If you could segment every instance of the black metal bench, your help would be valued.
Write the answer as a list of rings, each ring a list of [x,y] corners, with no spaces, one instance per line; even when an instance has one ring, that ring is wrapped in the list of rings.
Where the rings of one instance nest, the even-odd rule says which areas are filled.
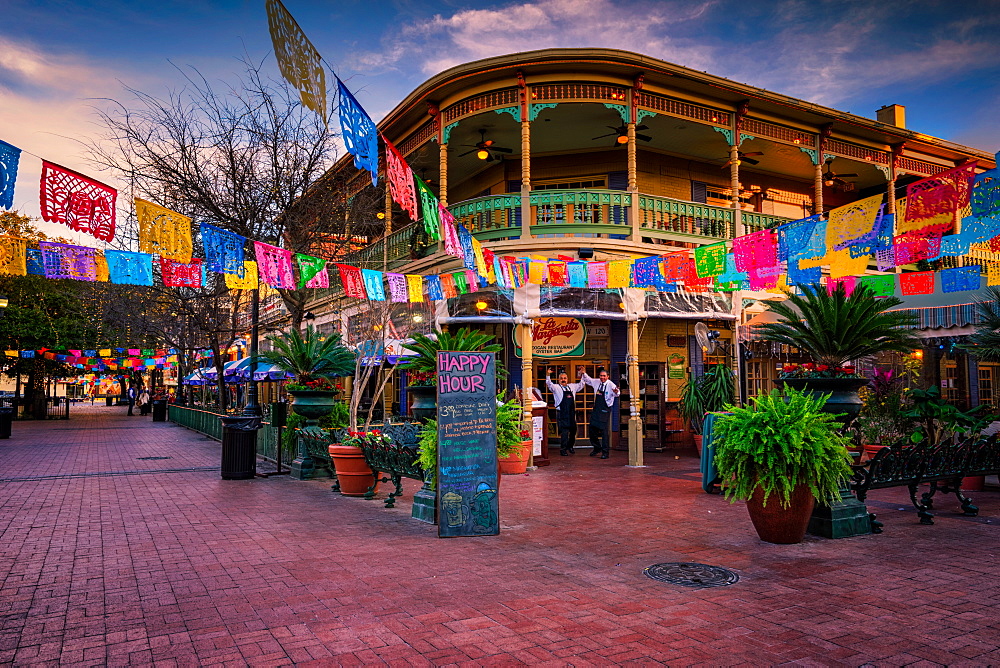
[[[959,443],[919,444],[900,442],[882,449],[867,463],[854,466],[850,487],[860,501],[864,502],[869,490],[903,486],[909,489],[911,501],[916,509],[921,524],[933,525],[933,497],[938,490],[956,495],[965,516],[977,516],[978,508],[961,492],[961,480],[966,477],[1000,474],[1000,433],[987,438],[975,437]],[[881,533],[882,523],[876,520],[875,514],[869,513],[873,533]],[[930,489],[917,499],[919,485],[930,484]]]
[[[397,425],[391,442],[379,444],[366,443],[362,448],[366,462],[375,474],[375,480],[364,496],[367,500],[374,498],[376,485],[381,482],[394,484],[394,490],[387,495],[384,507],[393,509],[395,498],[403,494],[401,481],[403,477],[418,480],[426,483],[424,471],[417,460],[418,456],[418,446],[416,440],[416,434],[420,427],[417,423],[407,425]],[[397,440],[401,435],[407,435],[408,430],[401,427],[412,427],[412,438]],[[389,477],[379,477],[385,473]]]
[[[419,448],[417,439],[422,424],[409,422],[399,423],[385,423],[374,427],[382,434],[389,437],[388,442],[381,442],[376,439],[366,439],[360,446],[367,464],[372,470],[375,476],[372,486],[366,492],[364,498],[371,500],[375,497],[375,488],[379,482],[390,483],[395,487],[386,497],[384,507],[393,509],[395,499],[403,494],[402,481],[403,477],[422,481],[428,487],[424,471],[417,461]],[[336,484],[334,489],[340,489]]]

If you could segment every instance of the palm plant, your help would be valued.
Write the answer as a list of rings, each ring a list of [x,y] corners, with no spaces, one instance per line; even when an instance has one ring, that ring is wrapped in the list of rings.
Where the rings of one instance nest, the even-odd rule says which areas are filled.
[[[502,352],[502,345],[488,342],[493,340],[493,336],[467,328],[461,328],[454,334],[446,332],[436,331],[436,341],[425,335],[417,333],[412,336],[414,342],[401,345],[403,348],[418,353],[399,365],[400,369],[421,374],[435,374],[437,369],[437,352],[442,351],[481,352]],[[497,368],[497,374],[502,375],[502,369],[498,363]]]
[[[809,355],[818,363],[834,368],[840,367],[853,360],[867,360],[882,352],[907,352],[920,346],[919,340],[908,330],[917,323],[915,316],[904,311],[890,311],[904,302],[895,297],[877,298],[867,286],[859,284],[849,296],[841,284],[831,293],[819,285],[801,286],[802,295],[790,294],[787,301],[770,303],[768,309],[782,319],[777,322],[761,325],[759,330],[764,340],[796,347]]]
[[[310,383],[335,377],[351,375],[354,371],[356,354],[343,345],[340,334],[322,335],[309,324],[304,333],[296,329],[266,337],[274,349],[258,353],[257,360],[269,363],[286,372],[295,375],[295,384],[305,386]]]
[[[1000,361],[1000,290],[996,287],[989,287],[986,292],[986,298],[975,305],[979,321],[973,334],[968,337],[968,343],[958,347],[966,350],[980,360],[993,362]]]
[[[726,364],[711,365],[701,377],[692,377],[682,386],[679,413],[688,423],[692,432],[697,435],[702,433],[702,426],[705,413],[723,410],[726,405],[734,403],[735,397],[734,374]]]

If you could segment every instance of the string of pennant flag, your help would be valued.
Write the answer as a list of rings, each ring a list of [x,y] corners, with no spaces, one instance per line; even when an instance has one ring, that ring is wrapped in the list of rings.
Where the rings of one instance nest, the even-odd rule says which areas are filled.
[[[996,169],[977,174],[974,161],[908,185],[905,199],[898,200],[895,214],[884,213],[883,195],[872,196],[830,211],[827,218],[813,216],[725,241],[659,256],[605,261],[583,261],[564,258],[497,256],[460,225],[384,136],[340,78],[336,76],[342,137],[356,167],[371,172],[372,183],[377,184],[380,138],[385,150],[386,179],[392,199],[435,240],[441,240],[446,253],[462,260],[462,270],[430,275],[393,273],[343,264],[253,240],[254,262],[245,256],[247,238],[206,223],[199,224],[205,258],[193,258],[192,218],[140,198],[134,200],[139,229],[139,252],[107,250],[43,241],[34,249],[23,239],[0,237],[0,273],[149,286],[158,276],[165,286],[197,288],[205,284],[209,271],[222,274],[229,289],[255,289],[261,282],[276,289],[329,288],[332,269],[349,297],[379,301],[410,302],[447,299],[491,285],[511,289],[528,283],[577,288],[639,288],[672,291],[681,287],[688,291],[783,290],[790,286],[822,282],[824,267],[828,267],[828,287],[866,284],[885,296],[898,290],[904,295],[934,292],[935,271],[865,276],[873,257],[879,272],[925,260],[967,255],[975,244],[1000,252],[1000,172]],[[107,242],[114,238],[117,190],[88,177],[43,159],[40,193],[42,217]],[[280,0],[265,0],[269,26],[280,71],[299,91],[303,105],[317,112],[326,123],[326,88],[322,57]],[[1000,284],[1000,271],[995,262],[940,270],[940,288],[945,292],[977,289],[984,268],[990,285]],[[0,206],[11,207],[21,150],[0,141]]]

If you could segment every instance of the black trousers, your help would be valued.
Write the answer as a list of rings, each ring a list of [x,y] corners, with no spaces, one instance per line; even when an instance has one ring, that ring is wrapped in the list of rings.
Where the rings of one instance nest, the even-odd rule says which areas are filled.
[[[561,420],[558,423],[560,438],[560,448],[561,452],[572,452],[575,446],[577,431],[577,424],[574,422],[565,422]]]
[[[608,425],[608,419],[611,414],[607,414],[605,419],[596,425],[593,421],[588,425],[589,439],[595,452],[599,452],[603,455],[609,455],[610,449],[610,431]]]

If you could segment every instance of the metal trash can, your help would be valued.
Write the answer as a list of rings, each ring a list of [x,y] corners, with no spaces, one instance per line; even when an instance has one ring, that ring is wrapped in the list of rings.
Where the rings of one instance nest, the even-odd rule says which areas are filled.
[[[11,437],[15,408],[0,408],[0,439],[8,439]]]
[[[256,451],[257,433],[261,425],[260,417],[233,416],[219,418],[223,425],[222,442],[221,477],[225,480],[237,480],[253,478],[256,474]]]
[[[165,422],[167,417],[167,399],[154,399],[152,402],[152,422]]]
[[[114,405],[114,398],[111,396],[106,396],[106,406],[110,407]]]

